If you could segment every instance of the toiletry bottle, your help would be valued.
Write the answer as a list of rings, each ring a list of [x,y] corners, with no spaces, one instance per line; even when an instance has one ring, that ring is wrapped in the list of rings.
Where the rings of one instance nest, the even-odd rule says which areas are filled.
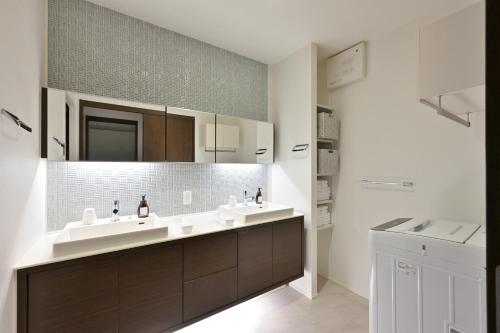
[[[148,204],[146,200],[146,195],[143,195],[138,208],[137,214],[139,218],[145,218],[149,216],[149,208]]]
[[[257,204],[262,204],[263,202],[263,197],[261,192],[261,188],[258,188],[258,189],[255,199]]]

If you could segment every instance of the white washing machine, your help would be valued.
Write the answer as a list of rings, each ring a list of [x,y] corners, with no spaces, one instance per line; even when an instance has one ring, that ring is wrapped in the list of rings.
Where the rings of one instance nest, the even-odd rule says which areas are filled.
[[[477,224],[451,221],[422,219],[398,219],[371,229],[369,234],[371,263],[370,272],[370,333],[486,333],[486,280],[485,228]]]

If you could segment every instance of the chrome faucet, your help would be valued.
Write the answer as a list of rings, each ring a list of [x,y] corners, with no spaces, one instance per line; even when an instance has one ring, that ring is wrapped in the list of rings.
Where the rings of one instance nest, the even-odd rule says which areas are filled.
[[[249,196],[247,190],[244,190],[243,203],[244,205],[248,205],[248,204],[253,202],[254,198],[253,196]]]
[[[113,213],[111,218],[111,222],[116,222],[120,220],[120,217],[118,216],[119,208],[119,200],[115,200],[114,203],[114,208],[112,212]]]

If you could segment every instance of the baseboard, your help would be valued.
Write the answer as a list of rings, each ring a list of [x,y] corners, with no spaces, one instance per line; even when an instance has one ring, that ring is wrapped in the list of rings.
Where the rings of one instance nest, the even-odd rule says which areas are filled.
[[[337,284],[351,292],[363,298],[364,299],[369,300],[366,297],[353,290],[349,287],[347,286],[343,283],[335,279],[328,277],[323,276],[318,274],[318,276],[322,276],[321,277],[334,283]]]
[[[317,292],[313,295],[312,295],[301,288],[296,284],[292,282],[287,285],[292,288],[298,292],[302,294],[306,297],[310,299],[313,299],[318,296]]]

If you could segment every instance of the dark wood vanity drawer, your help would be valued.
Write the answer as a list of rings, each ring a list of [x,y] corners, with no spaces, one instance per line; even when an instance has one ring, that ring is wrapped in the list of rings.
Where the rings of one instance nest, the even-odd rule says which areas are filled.
[[[184,281],[189,281],[217,272],[237,266],[237,233],[231,233],[223,235],[210,237],[194,241],[187,241],[184,245]]]
[[[272,271],[273,273],[273,238],[273,230],[272,225],[260,227],[239,232],[238,235],[238,297],[241,298],[248,296],[272,285],[273,281]]]
[[[303,217],[286,220],[273,225],[273,282],[278,283],[303,274]]]
[[[119,332],[155,333],[164,331],[172,327],[182,323],[182,290],[183,286],[182,275],[182,244],[170,246],[148,247],[134,251],[119,258],[119,300],[120,304],[119,311]]]
[[[202,315],[231,303],[237,300],[237,268],[226,270],[184,283],[184,321],[188,321]]]

